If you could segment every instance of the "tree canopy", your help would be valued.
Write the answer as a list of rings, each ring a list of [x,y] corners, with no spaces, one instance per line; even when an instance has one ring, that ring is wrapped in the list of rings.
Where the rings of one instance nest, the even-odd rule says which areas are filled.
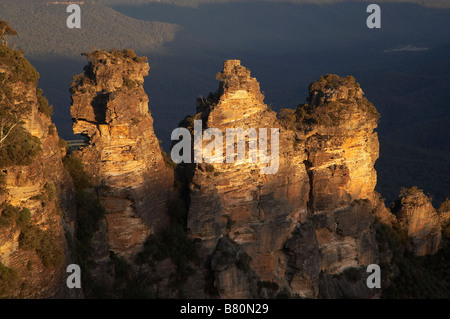
[[[17,31],[10,27],[7,21],[1,20],[0,21],[0,41],[2,41],[2,43],[6,44],[6,36],[11,35],[17,35]]]

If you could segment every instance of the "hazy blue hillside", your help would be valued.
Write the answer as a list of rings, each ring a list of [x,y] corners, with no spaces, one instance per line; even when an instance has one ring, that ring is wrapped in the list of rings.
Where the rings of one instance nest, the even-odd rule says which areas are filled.
[[[139,5],[151,3],[161,3],[174,5],[188,7],[198,7],[199,5],[210,4],[225,3],[248,2],[254,2],[257,0],[97,0],[101,3],[108,5]],[[375,3],[413,3],[431,7],[444,8],[450,8],[450,3],[446,0],[379,0]],[[333,3],[348,2],[348,0],[258,0],[261,2],[291,3],[300,4],[328,4]],[[369,0],[361,0],[360,2],[372,3],[375,1]]]
[[[11,26],[18,31],[18,35],[9,39],[9,44],[12,48],[23,49],[27,58],[31,61],[41,74],[40,84],[51,103],[55,105],[53,119],[56,123],[61,134],[64,138],[68,138],[72,135],[71,122],[69,110],[70,104],[69,86],[74,75],[82,72],[86,61],[80,54],[95,49],[132,48],[139,52],[156,52],[162,50],[164,44],[173,40],[179,27],[173,24],[138,20],[124,15],[104,5],[87,3],[81,6],[81,29],[69,29],[65,23],[69,15],[66,11],[67,5],[47,5],[47,1],[39,0],[0,0],[0,19],[8,21]]]
[[[69,29],[65,23],[69,15],[66,11],[67,5],[47,5],[47,1],[37,0],[1,0],[0,5],[0,19],[7,20],[18,32],[18,37],[12,39],[12,44],[17,43],[17,47],[25,50],[27,54],[35,58],[44,58],[50,54],[68,57],[79,57],[81,52],[85,52],[94,48],[115,47],[132,47],[136,50],[150,50],[160,46],[164,43],[173,39],[177,30],[177,26],[164,23],[138,20],[125,16],[110,8],[101,4],[87,3],[81,6],[81,17],[82,25],[81,29]]]

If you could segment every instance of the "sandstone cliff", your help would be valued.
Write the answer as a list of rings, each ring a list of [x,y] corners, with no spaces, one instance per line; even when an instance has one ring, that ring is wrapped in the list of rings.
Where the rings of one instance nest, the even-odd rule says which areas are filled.
[[[188,219],[188,231],[191,237],[200,240],[204,257],[210,255],[215,287],[222,298],[242,298],[283,294],[301,297],[319,297],[320,286],[326,283],[332,284],[333,278],[323,274],[336,275],[349,268],[358,268],[378,261],[377,246],[373,225],[375,208],[380,205],[378,197],[374,192],[376,173],[373,166],[378,156],[378,140],[375,131],[379,114],[363,96],[363,92],[353,78],[330,75],[321,78],[310,86],[308,104],[299,106],[298,110],[283,110],[279,119],[265,104],[257,82],[237,59],[224,62],[224,70],[217,76],[220,81],[219,89],[207,98],[199,100],[198,114],[190,120],[203,119],[203,129],[218,128],[225,137],[227,128],[279,128],[279,170],[274,174],[264,174],[258,169],[261,163],[223,163],[197,164],[193,169],[190,190],[190,205]],[[362,283],[354,291],[364,291],[365,296],[373,295]],[[336,289],[323,297],[339,297],[343,293]],[[204,151],[209,143],[205,142],[201,145]]]
[[[195,117],[202,118],[206,128],[218,128],[226,139],[226,128],[256,129],[259,138],[267,139],[267,153],[271,155],[275,141],[271,133],[271,129],[280,129],[279,144],[279,166],[276,174],[261,174],[261,168],[267,165],[259,160],[255,163],[249,163],[249,154],[244,163],[222,163],[200,164],[194,173],[190,189],[190,205],[188,219],[188,231],[191,237],[201,239],[203,247],[207,248],[204,253],[213,255],[211,264],[216,280],[216,287],[223,298],[239,297],[244,298],[255,296],[257,282],[251,278],[254,271],[261,281],[273,282],[283,286],[287,262],[283,252],[286,236],[292,231],[299,219],[304,218],[307,207],[306,203],[309,190],[309,183],[305,167],[294,163],[302,163],[306,158],[305,154],[296,154],[292,146],[293,132],[283,130],[274,112],[265,105],[256,79],[252,78],[249,71],[236,60],[225,61],[223,72],[217,76],[221,80],[219,90],[198,106],[198,110],[203,111]],[[225,255],[233,254],[228,247],[237,247],[242,250],[242,255],[251,257],[224,265],[218,262]],[[245,141],[248,153],[249,138]],[[266,128],[267,132],[261,133],[260,128]],[[232,143],[237,148],[237,140]],[[233,156],[233,162],[238,160]],[[254,286],[251,290],[248,285]]]
[[[95,51],[87,55],[89,62],[82,74],[75,76],[71,87],[73,130],[85,138],[86,145],[66,156],[63,161],[73,178],[73,182],[63,167],[61,159],[65,152],[50,118],[50,107],[36,86],[38,75],[21,54],[0,45],[0,134],[0,202],[0,297],[28,297],[75,296],[65,289],[65,263],[71,262],[63,232],[73,243],[74,260],[82,266],[86,297],[241,298],[378,298],[383,291],[366,287],[367,265],[375,263],[383,266],[383,290],[392,283],[394,294],[411,278],[407,268],[420,263],[437,252],[450,237],[449,201],[444,202],[436,213],[429,198],[416,188],[402,190],[400,198],[389,211],[374,190],[377,180],[374,164],[380,154],[376,129],[379,115],[353,77],[323,76],[310,85],[307,103],[276,113],[266,105],[258,82],[238,60],[227,60],[217,78],[220,82],[218,90],[197,101],[197,114],[180,123],[193,138],[188,152],[196,162],[174,165],[161,150],[153,129],[153,120],[148,109],[148,98],[142,86],[149,69],[146,59],[138,57],[130,50]],[[7,135],[12,127],[15,134]]]
[[[431,203],[431,199],[420,190],[415,187],[408,189],[402,189],[397,205],[398,206],[393,209],[397,211],[397,217],[401,225],[406,229],[409,239],[408,246],[408,250],[417,256],[423,256],[429,254],[435,254],[440,247],[441,239],[441,227],[442,221]],[[440,216],[444,217],[445,213]]]
[[[341,78],[335,75],[326,75],[310,85],[309,90],[308,104],[299,106],[296,111],[297,119],[306,135],[305,148],[308,158],[305,162],[310,180],[311,190],[308,204],[322,260],[321,265],[322,274],[320,283],[322,287],[333,286],[333,279],[329,275],[338,274],[349,268],[356,268],[374,263],[378,261],[377,244],[375,238],[373,210],[378,203],[378,198],[374,193],[376,181],[376,173],[373,167],[378,155],[378,139],[375,130],[379,115],[372,104],[364,97],[361,89],[352,77]],[[352,292],[321,290],[321,297],[341,297]],[[360,280],[359,293],[354,295],[369,296],[375,291],[369,291]]]
[[[69,296],[65,288],[65,266],[70,260],[64,230],[71,239],[75,230],[75,198],[71,178],[64,169],[61,160],[65,151],[61,146],[56,129],[50,120],[51,107],[42,95],[42,91],[36,88],[39,75],[21,53],[0,44],[0,97],[1,127],[0,160],[2,180],[0,200],[0,297],[41,298]]]
[[[450,221],[450,200],[448,197],[441,205],[439,209],[439,214],[441,226],[445,227],[449,225]]]
[[[83,135],[87,140],[88,145],[78,150],[74,155],[82,160],[85,170],[92,178],[92,183],[105,213],[98,230],[94,235],[94,249],[98,263],[108,264],[110,251],[130,261],[141,250],[148,235],[159,231],[167,227],[169,220],[167,212],[167,203],[173,192],[173,170],[165,165],[159,142],[154,133],[153,122],[148,106],[148,98],[143,89],[144,76],[148,76],[149,66],[145,59],[136,56],[132,50],[112,50],[108,52],[96,51],[88,55],[89,62],[84,73],[75,77],[71,87],[72,101],[71,111],[74,133]],[[105,268],[97,271],[99,276],[104,276]]]

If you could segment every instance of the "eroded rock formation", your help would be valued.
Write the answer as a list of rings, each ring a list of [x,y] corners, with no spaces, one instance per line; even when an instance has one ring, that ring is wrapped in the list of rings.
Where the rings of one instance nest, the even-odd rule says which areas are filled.
[[[397,217],[401,225],[406,229],[409,240],[408,246],[408,250],[417,256],[431,255],[436,253],[440,247],[441,239],[441,221],[439,216],[431,203],[431,198],[427,196],[420,190],[415,187],[408,189],[403,189],[400,195],[400,198],[397,203],[398,207],[394,207],[397,212]],[[443,218],[446,215],[440,214]]]
[[[167,203],[173,190],[173,171],[165,165],[159,142],[153,131],[153,120],[148,109],[148,98],[143,89],[144,76],[148,75],[149,66],[145,59],[138,57],[130,50],[113,50],[108,52],[96,51],[88,55],[89,61],[84,73],[75,77],[71,89],[73,102],[71,108],[74,132],[86,136],[88,145],[78,150],[76,156],[80,157],[86,170],[92,177],[101,203],[105,211],[106,220],[100,223],[100,229],[95,236],[99,245],[106,240],[107,244],[102,250],[104,255],[109,255],[109,250],[126,258],[130,258],[142,249],[142,245],[149,235],[168,226]]]
[[[376,174],[373,165],[378,156],[378,140],[375,131],[379,114],[363,96],[363,92],[352,77],[343,78],[333,75],[324,76],[310,86],[308,104],[299,106],[297,110],[282,110],[280,118],[264,104],[258,83],[238,60],[228,60],[217,77],[220,81],[218,91],[199,101],[198,114],[190,120],[203,119],[203,129],[218,128],[225,137],[227,128],[279,129],[279,170],[274,174],[262,174],[258,167],[262,163],[221,163],[199,164],[194,168],[191,186],[191,202],[188,220],[188,230],[191,236],[200,240],[205,254],[211,254],[215,284],[220,296],[225,298],[258,296],[262,291],[267,295],[267,289],[254,289],[259,284],[277,288],[273,295],[279,293],[302,297],[318,298],[321,281],[332,280],[320,273],[333,275],[342,273],[347,268],[364,266],[377,261],[377,245],[373,228],[375,208],[381,204],[375,192]],[[232,249],[235,255],[249,256],[244,261],[235,256],[223,265],[216,260],[224,260],[224,254],[233,256]],[[202,147],[208,147],[208,141],[204,141]],[[249,147],[249,138],[245,137],[246,142]],[[366,291],[367,297],[374,294]],[[242,262],[249,264],[242,267]]]
[[[57,131],[50,118],[51,109],[41,90],[37,90],[38,73],[20,53],[0,44],[0,100],[2,140],[0,144],[1,180],[0,210],[0,297],[27,298],[48,298],[54,296],[67,297],[69,292],[65,288],[65,267],[70,260],[65,232],[68,238],[72,238],[75,230],[75,222],[76,204],[72,181],[61,162],[66,150],[60,146]]]
[[[218,128],[222,133],[226,141],[226,128],[256,129],[259,138],[267,138],[267,152],[271,154],[274,141],[270,129],[279,129],[279,166],[276,174],[262,174],[260,168],[269,164],[249,163],[249,154],[245,163],[237,164],[237,158],[231,163],[220,163],[202,164],[195,170],[191,186],[191,201],[188,220],[188,231],[191,237],[201,239],[206,254],[213,254],[212,270],[215,274],[217,288],[223,297],[254,297],[251,289],[243,288],[249,284],[255,286],[256,282],[246,284],[246,279],[253,280],[248,271],[254,271],[261,281],[268,281],[283,285],[286,266],[286,258],[283,252],[285,240],[300,219],[306,215],[306,205],[309,189],[309,183],[305,165],[295,165],[307,159],[304,153],[296,154],[293,147],[294,132],[283,130],[274,112],[265,105],[256,79],[251,77],[249,71],[236,60],[225,61],[223,72],[217,76],[221,81],[218,91],[199,104],[198,110],[202,112],[195,117],[203,120],[204,128]],[[223,256],[226,247],[237,246],[251,258],[241,261],[249,264],[244,266],[232,262],[225,265],[215,262]],[[261,133],[260,128],[266,128],[268,133]],[[223,153],[225,157],[227,151],[224,144]],[[218,240],[222,237],[227,237],[219,244]],[[237,284],[241,292],[235,292]],[[203,142],[203,149],[209,143]],[[249,137],[246,141],[248,151]],[[232,143],[237,147],[238,141]],[[220,155],[223,150],[217,150]]]
[[[321,271],[320,286],[333,286],[331,275],[339,274],[349,268],[356,268],[374,263],[378,261],[377,245],[373,227],[374,219],[373,212],[379,201],[374,191],[376,183],[376,173],[373,166],[378,156],[379,143],[375,130],[379,115],[373,105],[364,97],[361,89],[352,77],[341,78],[335,75],[326,75],[310,85],[309,90],[308,104],[299,106],[296,111],[296,121],[306,136],[304,148],[308,158],[305,162],[311,187],[308,200],[309,216],[314,228],[321,259],[320,266]],[[335,291],[330,294],[322,291],[322,297],[340,297],[341,292]],[[374,293],[361,286],[360,291],[365,291],[366,298]],[[300,283],[306,282],[301,276]]]
[[[395,264],[406,250],[417,256],[433,254],[441,247],[441,226],[448,237],[450,216],[448,201],[436,212],[427,196],[417,189],[403,190],[391,213],[374,189],[377,179],[374,164],[378,157],[378,137],[375,131],[379,115],[353,77],[324,76],[310,85],[306,104],[276,113],[265,104],[258,82],[238,60],[227,60],[217,78],[220,82],[218,90],[198,100],[196,115],[181,122],[192,134],[192,158],[200,161],[177,166],[175,188],[173,164],[164,157],[153,129],[153,120],[148,109],[148,98],[141,86],[149,70],[147,59],[138,57],[130,50],[92,51],[84,73],[75,77],[71,87],[72,101],[71,110],[74,132],[84,136],[87,144],[70,155],[80,159],[91,181],[82,187],[77,178],[73,179],[77,188],[79,221],[83,228],[78,239],[77,254],[86,259],[83,270],[98,286],[90,287],[87,296],[127,297],[260,298],[292,297],[309,298],[377,298],[382,291],[366,287],[367,266],[374,263],[386,265],[390,270],[383,275],[384,286],[400,271]],[[0,226],[0,281],[7,277],[8,285],[0,286],[0,297],[37,297],[66,296],[64,259],[69,260],[63,229],[70,239],[77,229],[74,222],[76,206],[72,181],[61,164],[62,151],[44,99],[36,87],[36,74],[0,62],[0,82],[10,84],[0,87],[0,106],[5,109],[12,97],[17,110],[26,110],[19,136],[26,141],[27,158],[14,148],[5,149],[0,143],[2,182]],[[86,205],[100,205],[103,212],[93,224]],[[14,152],[16,163],[10,161],[8,152]]]

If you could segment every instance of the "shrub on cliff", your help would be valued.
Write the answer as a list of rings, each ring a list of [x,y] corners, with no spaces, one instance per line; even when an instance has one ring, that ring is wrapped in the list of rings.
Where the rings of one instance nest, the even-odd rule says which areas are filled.
[[[133,49],[124,49],[122,50],[115,48],[108,51],[104,50],[97,50],[83,55],[87,56],[88,59],[92,60],[100,58],[104,56],[112,56],[116,58],[123,59],[129,59],[135,61],[133,62],[142,63],[147,63],[148,61],[147,57],[138,57],[135,53]]]
[[[3,204],[0,216],[0,228],[14,226],[20,229],[19,242],[19,248],[28,251],[34,251],[41,260],[45,268],[54,268],[60,265],[63,260],[63,251],[57,244],[58,242],[49,229],[45,231],[41,229],[36,225],[32,224],[31,217],[31,212],[26,208],[21,209],[12,205]]]
[[[2,210],[0,214],[0,228],[3,226],[8,227],[16,225],[20,228],[24,227],[30,223],[31,219],[31,213],[26,207],[21,210],[17,207],[11,205],[3,204],[1,207]]]
[[[171,216],[172,225],[167,229],[159,233],[150,235],[144,244],[144,248],[136,257],[136,262],[139,264],[147,263],[152,264],[154,260],[158,261],[170,258],[177,267],[176,273],[171,283],[174,288],[179,288],[181,284],[185,282],[193,270],[189,267],[189,262],[197,259],[197,249],[194,241],[186,235],[186,227],[187,209],[181,198],[177,200],[174,200],[169,206],[169,212]]]
[[[49,230],[45,231],[39,228],[38,226],[29,223],[21,228],[21,233],[19,237],[19,248],[23,250],[31,251],[35,251],[38,256],[41,260],[42,264],[47,268],[55,268],[61,264],[63,260],[63,251],[57,244],[58,241],[56,239]]]
[[[39,138],[32,135],[22,127],[18,127],[18,128],[14,130],[14,134],[10,134],[4,141],[4,143],[0,144],[0,168],[15,165],[28,165],[32,163],[34,159],[39,153],[41,150],[41,142]]]
[[[1,65],[5,66],[10,71],[13,82],[19,82],[21,81],[26,82],[30,82],[35,83],[39,78],[39,74],[36,70],[24,56],[22,52],[13,50],[9,48],[5,45],[0,45],[0,57]]]
[[[73,154],[68,154],[63,159],[63,165],[72,177],[76,191],[77,203],[77,229],[76,240],[72,248],[72,255],[82,271],[82,281],[84,292],[87,296],[102,297],[107,297],[106,293],[94,280],[90,272],[92,265],[91,257],[92,251],[92,241],[94,234],[99,228],[100,221],[104,216],[104,211],[95,192],[91,192],[93,186],[91,182],[91,178],[84,170],[83,162]]]
[[[343,272],[343,274],[348,281],[352,282],[356,282],[361,281],[362,275],[361,277],[361,272],[359,268],[349,267],[351,268],[346,268]]]
[[[50,103],[48,101],[43,95],[43,90],[39,88],[38,90],[37,88],[36,94],[39,106],[38,108],[39,112],[40,112],[44,114],[50,118],[53,113],[53,106],[48,104]]]
[[[137,82],[125,77],[123,79],[123,85],[127,87],[129,89],[137,88],[138,87],[138,83]]]
[[[0,171],[0,195],[2,195],[6,193],[7,192],[6,187],[6,174],[4,174],[4,173]]]
[[[393,299],[397,298],[406,299],[433,299],[450,298],[450,247],[448,245],[435,254],[436,255],[417,257],[409,254],[405,254],[398,263],[398,276],[391,280],[390,286],[383,290],[382,298]]]
[[[7,71],[0,74],[0,167],[4,167],[12,165],[29,165],[40,150],[40,140],[36,137],[32,136],[22,125],[24,119],[31,113],[31,105],[24,94],[21,86],[19,90],[16,88],[24,82],[31,82],[35,83],[39,77],[38,73],[24,57],[22,53],[11,49],[3,45],[0,45],[0,65]],[[40,105],[39,109],[49,114],[51,108],[48,106],[48,102],[42,95],[42,90],[38,90],[36,94]]]
[[[0,229],[3,227],[8,227],[12,226],[17,217],[18,212],[13,206],[9,205],[3,205],[2,204],[3,208],[0,214]]]
[[[66,170],[68,171],[72,178],[76,189],[79,190],[87,188],[92,187],[91,183],[90,178],[84,169],[81,159],[72,154],[63,157],[63,164]]]
[[[377,219],[374,224],[376,233],[376,237],[379,247],[380,251],[386,251],[390,250],[394,255],[394,259],[400,259],[403,254],[408,238],[407,231],[403,228],[397,223],[395,223],[391,226],[384,223]]]
[[[172,160],[165,152],[161,150],[161,152],[164,162],[165,166],[171,169],[176,169],[177,165]]]
[[[17,288],[18,280],[17,272],[13,269],[11,269],[5,266],[0,262],[0,298],[7,298],[10,293],[11,293]]]

